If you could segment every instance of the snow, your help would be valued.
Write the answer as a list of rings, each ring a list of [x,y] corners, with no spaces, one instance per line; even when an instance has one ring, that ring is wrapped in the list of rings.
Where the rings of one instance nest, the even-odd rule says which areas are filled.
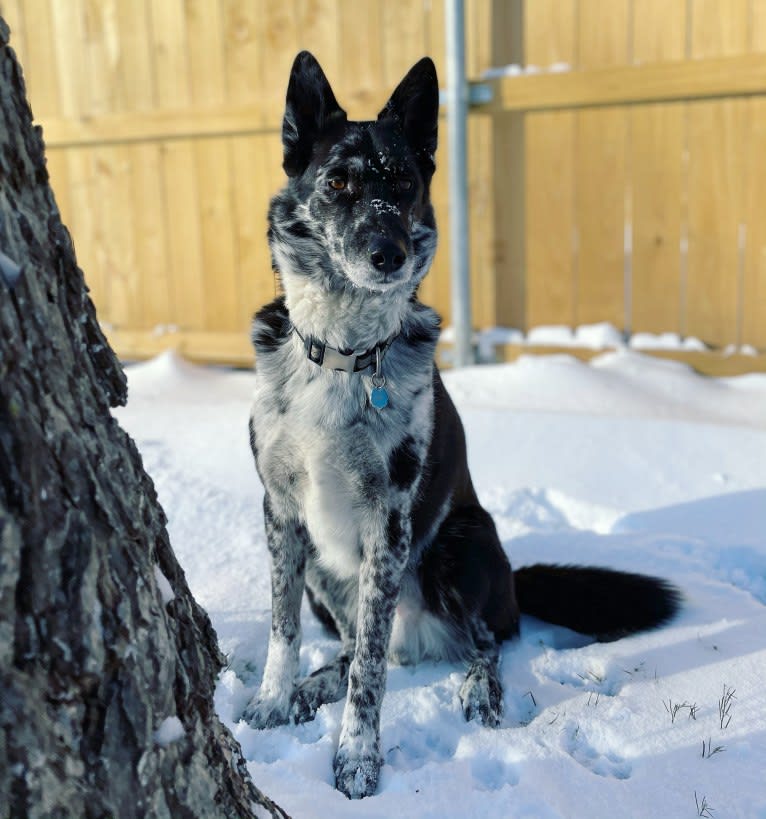
[[[294,817],[481,817],[485,819],[576,817],[695,817],[703,801],[720,818],[766,816],[766,635],[766,375],[706,379],[682,364],[650,358],[623,346],[586,364],[566,355],[523,356],[515,363],[447,372],[444,378],[466,426],[471,469],[480,497],[492,514],[515,566],[541,561],[590,563],[662,575],[681,587],[685,600],[681,616],[664,628],[608,644],[595,644],[572,632],[525,617],[520,640],[502,647],[505,716],[497,731],[464,722],[457,699],[463,669],[449,663],[390,668],[380,730],[385,761],[377,795],[352,804],[332,788],[332,759],[340,728],[342,702],[322,707],[313,723],[257,732],[236,719],[259,684],[264,665],[270,618],[268,564],[261,509],[262,492],[248,449],[247,417],[254,374],[194,367],[170,353],[128,368],[130,401],[114,414],[136,440],[168,516],[171,541],[197,600],[208,609],[229,662],[217,685],[216,709],[240,742],[255,782]],[[305,608],[301,667],[305,674],[332,658],[337,647]],[[730,692],[730,723],[722,729],[718,704]]]
[[[155,564],[154,569],[155,580],[164,605],[173,600],[175,596],[170,582],[161,570],[159,566]]]
[[[646,350],[654,349],[704,351],[707,346],[700,340],[693,337],[683,338],[675,333],[666,333],[654,334],[642,332],[633,334],[630,339],[630,345],[633,349]],[[726,349],[730,355],[739,351],[736,346],[732,345]]]
[[[708,347],[703,341],[692,336],[683,337],[676,333],[668,332],[656,334],[645,332],[637,332],[627,337],[610,322],[580,325],[574,328],[567,325],[544,325],[533,327],[525,334],[517,329],[497,327],[487,329],[474,333],[473,340],[478,346],[482,359],[486,361],[495,360],[495,346],[506,345],[573,347],[597,350],[629,348],[639,350],[707,351]],[[723,352],[727,355],[737,354],[756,355],[758,350],[749,345],[728,345]],[[442,331],[441,338],[444,342],[454,342],[454,327],[448,326]]]
[[[154,734],[154,740],[160,746],[165,747],[178,740],[184,736],[185,730],[180,720],[177,716],[171,716],[164,719],[157,730]]]
[[[556,62],[546,67],[542,67],[531,64],[523,66],[518,64],[510,64],[503,66],[495,67],[485,70],[483,77],[485,79],[494,79],[504,77],[515,77],[529,75],[534,75],[544,73],[567,73],[572,71],[572,66],[565,62]]]

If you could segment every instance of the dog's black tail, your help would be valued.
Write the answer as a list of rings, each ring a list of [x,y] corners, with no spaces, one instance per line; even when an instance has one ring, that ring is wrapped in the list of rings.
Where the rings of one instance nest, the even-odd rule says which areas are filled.
[[[681,604],[681,592],[670,583],[654,577],[594,567],[537,564],[514,571],[517,598],[521,611],[545,621],[596,637],[600,641],[609,641],[661,625],[673,617]]]

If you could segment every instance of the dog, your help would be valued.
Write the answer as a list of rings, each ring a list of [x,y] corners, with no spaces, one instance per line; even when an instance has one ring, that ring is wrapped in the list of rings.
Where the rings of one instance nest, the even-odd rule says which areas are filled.
[[[315,57],[304,51],[295,58],[289,80],[282,133],[287,184],[270,202],[268,235],[273,263],[284,293],[255,314],[251,333],[256,353],[256,381],[249,440],[264,489],[264,520],[271,563],[272,623],[261,689],[244,710],[243,718],[256,729],[311,720],[321,705],[346,698],[334,768],[336,787],[351,799],[374,794],[382,762],[378,729],[388,661],[411,664],[426,659],[466,663],[467,675],[458,695],[466,719],[497,727],[504,706],[498,664],[499,643],[518,635],[520,611],[607,640],[656,626],[675,614],[680,598],[676,588],[656,578],[588,567],[532,566],[513,573],[490,516],[480,505],[467,466],[464,429],[433,360],[441,326],[437,313],[417,300],[417,289],[432,264],[437,233],[429,192],[435,165],[439,95],[434,63],[423,57],[406,75],[374,121],[348,121]],[[336,659],[298,682],[301,602],[305,588],[313,612],[342,642]]]

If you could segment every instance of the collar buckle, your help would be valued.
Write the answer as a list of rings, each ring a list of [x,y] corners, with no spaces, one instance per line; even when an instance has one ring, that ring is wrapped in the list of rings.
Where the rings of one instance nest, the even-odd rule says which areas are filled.
[[[355,352],[345,353],[330,346],[324,342],[310,335],[304,338],[293,324],[293,329],[303,342],[307,358],[317,366],[332,370],[350,373],[359,373],[374,368],[376,373],[379,373],[383,356],[392,342],[393,338],[383,343],[376,345],[372,350],[359,354]]]
[[[307,336],[304,340],[304,346],[309,360],[321,367],[323,364],[327,347],[324,343],[319,341],[312,336]]]

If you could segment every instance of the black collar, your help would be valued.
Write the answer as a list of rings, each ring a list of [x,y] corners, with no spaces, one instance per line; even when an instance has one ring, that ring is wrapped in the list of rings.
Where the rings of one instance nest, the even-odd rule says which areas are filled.
[[[355,352],[345,353],[310,335],[304,337],[293,324],[292,328],[296,333],[303,343],[307,358],[316,365],[327,369],[352,373],[358,373],[370,370],[376,372],[385,354],[396,336],[380,343],[366,352],[359,354]]]

